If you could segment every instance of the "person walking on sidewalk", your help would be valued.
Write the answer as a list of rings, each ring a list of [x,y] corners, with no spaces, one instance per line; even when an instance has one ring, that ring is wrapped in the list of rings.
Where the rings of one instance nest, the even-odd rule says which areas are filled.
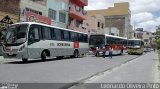
[[[100,48],[96,47],[96,51],[95,56],[98,57],[99,55],[99,49]]]
[[[110,45],[109,48],[109,58],[112,58],[113,49]]]

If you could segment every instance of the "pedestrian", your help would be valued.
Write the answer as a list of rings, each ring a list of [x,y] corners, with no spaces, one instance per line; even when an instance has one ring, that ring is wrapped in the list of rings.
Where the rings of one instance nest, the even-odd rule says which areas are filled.
[[[112,58],[113,49],[110,45],[109,48],[109,58]]]
[[[105,58],[106,50],[105,46],[104,45],[102,49],[103,57],[104,58]]]
[[[98,57],[99,55],[99,48],[97,46],[96,49],[95,56]]]
[[[155,47],[153,48],[154,50],[155,53]]]

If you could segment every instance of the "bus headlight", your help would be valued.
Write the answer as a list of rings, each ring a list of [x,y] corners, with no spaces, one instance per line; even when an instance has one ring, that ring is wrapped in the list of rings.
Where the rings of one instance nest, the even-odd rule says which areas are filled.
[[[22,45],[24,46],[20,47],[19,51],[22,51],[25,47],[25,45]]]

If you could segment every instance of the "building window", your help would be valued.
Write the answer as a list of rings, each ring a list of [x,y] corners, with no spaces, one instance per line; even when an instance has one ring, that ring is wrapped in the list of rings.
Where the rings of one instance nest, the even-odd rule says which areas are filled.
[[[100,27],[100,22],[98,22],[97,26]]]
[[[81,21],[76,20],[76,27],[78,27],[83,23]]]
[[[63,13],[59,13],[59,21],[65,23],[66,21],[66,14]]]
[[[75,8],[77,12],[80,12],[81,10],[82,9],[78,6],[75,7]]]
[[[102,30],[104,28],[104,24],[102,22]]]
[[[24,10],[31,12],[41,15],[42,15],[42,12],[38,11],[28,8],[27,8]]]
[[[51,19],[56,20],[56,11],[51,9],[49,9],[49,13],[48,14]]]

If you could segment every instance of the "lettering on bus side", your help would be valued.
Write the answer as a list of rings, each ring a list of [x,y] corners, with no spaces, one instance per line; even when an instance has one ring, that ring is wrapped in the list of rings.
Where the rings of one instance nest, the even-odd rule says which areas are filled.
[[[55,46],[55,44],[54,43],[50,43],[50,46]]]
[[[70,46],[70,44],[68,43],[57,43],[57,46]]]

